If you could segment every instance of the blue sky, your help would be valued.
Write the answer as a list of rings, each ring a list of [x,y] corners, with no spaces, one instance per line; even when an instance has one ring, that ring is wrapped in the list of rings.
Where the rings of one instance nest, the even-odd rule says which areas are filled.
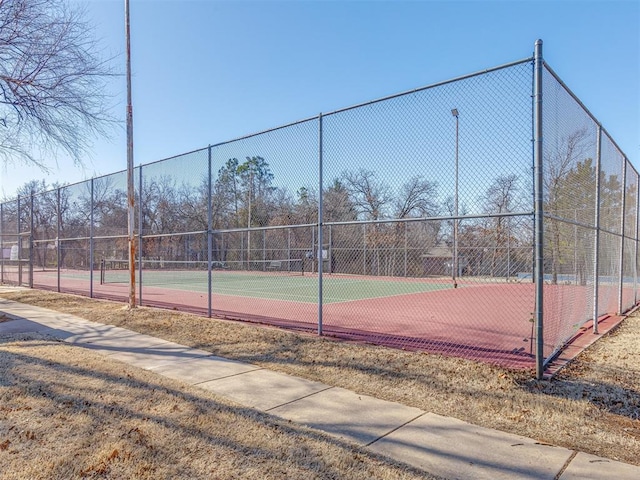
[[[445,1],[303,1],[131,0],[131,14],[135,165],[143,164],[333,110],[528,57],[537,38],[544,39],[544,58],[600,121],[636,167],[640,169],[640,1]],[[123,121],[109,139],[97,139],[84,167],[74,166],[66,157],[50,158],[48,173],[20,165],[8,165],[0,169],[0,196],[12,197],[17,187],[30,180],[46,178],[47,182],[73,183],[126,168],[126,140],[124,124],[126,101],[125,77],[119,77],[111,85],[114,113]],[[114,67],[124,73],[124,0],[91,0],[86,3],[88,18],[93,23],[106,55],[116,55]]]

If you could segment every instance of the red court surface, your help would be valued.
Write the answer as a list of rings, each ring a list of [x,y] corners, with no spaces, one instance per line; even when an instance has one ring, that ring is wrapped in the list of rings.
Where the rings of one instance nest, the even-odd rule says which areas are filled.
[[[532,313],[534,308],[534,285],[530,283],[478,283],[466,282],[455,288],[369,299],[332,303],[322,306],[323,335],[349,340],[466,358],[518,369],[530,369],[535,367]],[[214,294],[212,298],[212,316],[226,319],[252,322],[312,333],[318,330],[318,304],[228,295]],[[550,355],[565,322],[553,321],[560,315],[575,316],[581,326],[590,308],[589,293],[591,288],[571,285],[545,285],[545,355]],[[144,287],[142,293],[142,305],[185,311],[207,316],[208,302],[207,293],[159,287]],[[127,302],[129,287],[125,284],[104,284],[94,282],[93,297]],[[89,276],[83,279],[63,278],[60,285],[61,292],[89,295]],[[45,275],[34,271],[34,287],[57,291],[56,275]]]

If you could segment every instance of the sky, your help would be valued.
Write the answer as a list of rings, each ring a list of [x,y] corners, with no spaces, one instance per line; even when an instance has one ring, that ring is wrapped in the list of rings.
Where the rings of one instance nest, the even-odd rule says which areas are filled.
[[[130,0],[134,157],[137,166],[349,106],[529,57],[538,38],[543,39],[545,60],[608,131],[632,163],[640,171],[640,1],[417,1],[360,1]],[[68,184],[126,169],[126,81],[123,74],[109,83],[113,113],[121,121],[108,138],[97,138],[82,165],[77,165],[59,153],[46,160],[48,172],[20,164],[0,165],[0,197],[13,198],[17,188],[31,180]],[[125,73],[124,0],[91,0],[81,2],[106,57],[113,57],[113,68]]]

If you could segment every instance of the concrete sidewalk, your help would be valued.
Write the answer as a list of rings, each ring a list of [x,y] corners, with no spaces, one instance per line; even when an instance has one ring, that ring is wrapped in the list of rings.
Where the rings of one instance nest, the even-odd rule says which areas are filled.
[[[268,370],[258,366],[214,356],[207,352],[113,326],[91,322],[71,315],[0,299],[0,310],[11,319],[0,323],[0,335],[35,332],[50,334],[71,344],[95,350],[111,359],[149,370],[216,393],[242,404],[310,427],[355,443],[372,451],[435,475],[453,479],[617,479],[640,479],[640,467],[540,443],[528,438],[480,427],[458,420],[429,413],[419,409],[358,394],[347,390]]]

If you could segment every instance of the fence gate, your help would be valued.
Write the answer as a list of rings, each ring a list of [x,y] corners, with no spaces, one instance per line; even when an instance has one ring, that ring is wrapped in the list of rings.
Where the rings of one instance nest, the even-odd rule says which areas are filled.
[[[0,283],[32,287],[32,274],[30,256],[30,232],[24,232],[20,234],[0,234]]]

